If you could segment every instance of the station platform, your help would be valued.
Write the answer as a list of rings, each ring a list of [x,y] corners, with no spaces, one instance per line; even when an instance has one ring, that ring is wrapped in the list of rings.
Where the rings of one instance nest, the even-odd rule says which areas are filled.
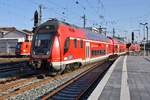
[[[136,56],[120,56],[109,69],[103,78],[92,93],[89,97],[88,100],[150,100],[150,57]]]

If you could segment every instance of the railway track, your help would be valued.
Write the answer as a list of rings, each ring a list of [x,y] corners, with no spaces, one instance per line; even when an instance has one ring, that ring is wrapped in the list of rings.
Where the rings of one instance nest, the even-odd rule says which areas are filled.
[[[17,56],[15,55],[0,55],[0,58],[17,58]]]
[[[20,87],[24,87],[24,86],[32,84],[32,83],[40,81],[40,79],[38,80],[37,76],[38,76],[40,75],[33,74],[31,75],[30,73],[30,77],[22,78],[18,78],[17,80],[9,82],[4,84],[0,84],[1,88],[0,86],[0,94],[1,92],[0,96],[7,94],[10,92],[12,92],[18,90],[19,90]]]
[[[85,99],[87,99],[87,98],[91,91],[92,93],[92,88],[93,90],[95,86],[96,88],[96,83],[98,83],[106,71],[112,63],[113,62],[106,62],[101,65],[96,65],[95,67],[88,70],[78,76],[70,81],[66,84],[64,84],[53,91],[51,91],[43,96],[39,98],[44,100],[48,99],[57,100],[63,99],[68,100]]]
[[[29,61],[21,61],[19,62],[4,63],[1,63],[0,66],[0,73],[5,72],[16,70],[17,70],[26,66],[28,62]],[[20,68],[20,66],[21,66],[21,67]]]
[[[75,82],[74,78],[75,79],[78,79],[78,77],[83,77],[83,75],[88,73],[91,70],[93,70],[97,67],[95,66],[99,63],[96,63],[83,67],[79,69],[77,69],[72,72],[68,72],[62,75],[58,75],[54,77],[48,76],[43,76],[45,75],[38,73],[41,75],[43,75],[42,78],[38,78],[39,74],[31,76],[30,75],[25,78],[21,78],[17,80],[9,82],[4,84],[0,84],[0,99],[9,99],[13,100],[18,99],[22,99],[22,98],[27,100],[31,99],[44,98],[49,98],[50,96],[46,94],[51,94],[53,90],[53,93],[56,94],[56,90],[64,85],[67,85],[70,84],[70,81]],[[104,63],[106,61],[104,61],[100,63]],[[82,80],[80,84],[83,83]],[[93,75],[92,77],[94,77]],[[67,86],[63,86],[65,87]],[[53,98],[53,95],[52,96]]]
[[[0,94],[0,99],[10,99],[14,100],[19,98],[19,99],[23,98],[32,99],[36,99],[41,96],[43,95],[49,91],[50,91],[67,82],[69,81],[67,80],[73,80],[71,79],[77,76],[77,75],[82,73],[93,66],[93,64],[90,65],[85,67],[84,67],[80,69],[76,69],[75,71],[66,73],[62,75],[58,75],[54,77],[49,76],[45,76],[45,77],[41,79],[35,78],[32,79],[32,76],[31,79],[30,83],[28,77],[25,82],[17,83],[21,81],[16,81],[9,83],[11,84],[8,84],[13,86],[14,89],[10,89],[13,88],[11,87],[8,88],[6,89],[10,91],[3,91],[7,88],[4,88],[2,92]],[[5,87],[8,85],[4,85],[1,87]],[[19,84],[14,86],[13,85],[13,84]]]
[[[0,68],[4,66],[8,66],[21,64],[27,63],[29,61],[19,61],[15,62],[10,62],[4,63],[0,63]]]
[[[0,66],[0,85],[3,84],[5,84],[9,82],[14,81],[27,76],[30,75],[32,75],[34,73],[35,74],[27,65],[28,62],[26,61],[21,61],[19,62],[5,63],[1,63]]]

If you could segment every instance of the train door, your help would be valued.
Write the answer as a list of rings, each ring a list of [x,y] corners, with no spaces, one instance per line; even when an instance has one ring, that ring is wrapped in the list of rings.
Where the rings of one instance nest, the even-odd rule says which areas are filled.
[[[86,60],[86,64],[90,62],[90,43],[88,42],[86,42],[86,49],[85,54],[86,52],[85,56],[86,54],[85,62]]]
[[[106,46],[106,55],[109,54],[109,47],[108,49],[109,45],[107,43]]]
[[[117,53],[120,53],[120,45],[117,45],[118,48]]]

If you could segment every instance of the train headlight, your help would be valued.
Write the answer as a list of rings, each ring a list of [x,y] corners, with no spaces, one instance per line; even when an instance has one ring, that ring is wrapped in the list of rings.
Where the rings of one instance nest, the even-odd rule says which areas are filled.
[[[35,55],[35,51],[33,51],[33,55]]]
[[[24,52],[26,52],[25,48],[23,51]]]
[[[47,51],[46,53],[48,56],[49,52],[49,51]]]

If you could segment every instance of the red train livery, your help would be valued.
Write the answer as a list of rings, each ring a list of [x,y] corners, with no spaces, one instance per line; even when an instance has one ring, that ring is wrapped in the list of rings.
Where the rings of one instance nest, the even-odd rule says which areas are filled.
[[[131,44],[131,46],[129,48],[129,52],[139,52],[140,50],[140,45],[138,44]]]
[[[119,55],[127,53],[126,44],[116,39],[108,38],[105,35],[97,33],[92,32],[91,30],[79,28],[77,27],[64,22],[59,21],[55,19],[51,19],[53,20],[49,20],[41,25],[37,28],[36,33],[33,38],[32,45],[31,55],[30,64],[35,68],[44,68],[46,67],[51,73],[55,73],[62,72],[67,68],[75,66],[81,66],[86,64],[95,62],[100,61],[107,58],[112,55]]]
[[[17,43],[15,52],[16,54],[16,56],[30,56],[31,48],[31,42],[21,42]]]

